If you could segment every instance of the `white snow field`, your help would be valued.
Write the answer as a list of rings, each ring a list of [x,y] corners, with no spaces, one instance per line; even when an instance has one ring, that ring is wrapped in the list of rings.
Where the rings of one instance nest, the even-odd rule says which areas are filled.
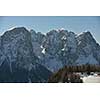
[[[93,75],[95,76],[91,76],[85,77],[83,79],[83,83],[100,83],[100,76],[95,75],[97,76]]]

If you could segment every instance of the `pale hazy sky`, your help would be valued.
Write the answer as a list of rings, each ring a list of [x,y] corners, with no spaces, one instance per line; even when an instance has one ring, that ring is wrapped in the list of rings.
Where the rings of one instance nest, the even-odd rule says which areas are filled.
[[[56,29],[65,28],[67,30],[72,31],[76,33],[79,33],[87,30],[90,31],[99,43],[100,45],[100,17],[98,16],[99,17],[93,16],[80,16],[76,17],[72,16],[19,16],[21,17],[15,16],[10,17],[12,16],[1,16],[0,19],[0,32],[1,34],[9,29],[13,27],[16,27],[23,26],[30,29],[34,29],[35,31],[39,31],[43,33],[45,33],[52,29]]]

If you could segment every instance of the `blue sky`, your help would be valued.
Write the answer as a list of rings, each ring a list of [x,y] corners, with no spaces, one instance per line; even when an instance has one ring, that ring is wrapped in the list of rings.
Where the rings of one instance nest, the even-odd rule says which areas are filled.
[[[34,29],[35,31],[39,31],[43,33],[45,33],[52,29],[56,29],[65,28],[67,30],[72,31],[76,33],[79,33],[87,30],[91,32],[92,32],[93,35],[100,44],[100,17],[92,16],[77,16],[79,17],[71,16],[25,16],[27,17],[23,16],[4,16],[6,17],[1,16],[0,19],[0,33],[2,33],[9,29],[13,27],[19,27],[23,26],[29,29]]]

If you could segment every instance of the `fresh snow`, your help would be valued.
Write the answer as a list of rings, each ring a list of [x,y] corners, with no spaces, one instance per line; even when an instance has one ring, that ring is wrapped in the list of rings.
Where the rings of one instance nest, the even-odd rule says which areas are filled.
[[[83,32],[79,33],[78,32],[77,37],[84,34]]]
[[[86,30],[85,31],[77,34],[77,37],[81,35],[85,35],[83,34],[89,31]]]
[[[64,48],[60,50],[64,51],[66,49]]]
[[[42,45],[39,47],[43,49],[43,46]]]
[[[100,76],[90,76],[82,78],[84,83],[100,83]]]
[[[42,53],[45,54],[46,52],[45,53],[45,48],[43,48]]]
[[[66,40],[67,39],[66,36],[64,36],[60,39],[62,40]]]

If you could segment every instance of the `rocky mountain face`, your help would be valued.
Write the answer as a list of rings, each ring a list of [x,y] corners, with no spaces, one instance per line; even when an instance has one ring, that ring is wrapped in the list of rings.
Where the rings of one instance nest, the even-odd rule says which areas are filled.
[[[52,30],[45,34],[45,35],[40,32],[35,32],[34,30],[30,30],[30,31],[23,27],[19,27],[5,32],[0,38],[0,82],[45,82],[52,73],[53,72],[58,70],[64,66],[67,65],[73,65],[90,64],[94,64],[99,65],[100,63],[100,47],[89,31],[85,32],[82,33],[78,35],[73,32],[61,29],[62,30]]]
[[[97,44],[95,40],[89,31],[85,32],[82,33],[78,35],[73,32],[69,32],[66,30],[53,30],[49,32],[48,32],[42,46],[43,46],[44,50],[45,50],[44,57],[44,62],[43,60],[44,65],[48,66],[48,68],[52,71],[56,71],[63,66],[67,65],[71,66],[69,65],[73,65],[90,64],[94,64],[99,65],[100,63],[100,47],[98,43]]]
[[[32,44],[32,40],[31,33],[23,27],[19,27],[21,28],[15,28],[12,30],[5,32],[4,35],[1,36],[0,41],[0,82],[46,82],[48,78],[51,73],[50,71],[39,63],[39,60],[35,55],[33,51],[34,46]]]

